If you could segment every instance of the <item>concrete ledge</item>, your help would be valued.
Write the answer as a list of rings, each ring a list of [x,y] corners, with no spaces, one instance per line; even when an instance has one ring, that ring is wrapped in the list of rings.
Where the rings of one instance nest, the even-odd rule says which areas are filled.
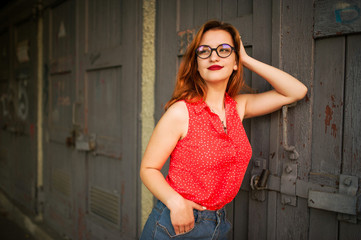
[[[56,233],[50,233],[53,232],[49,229],[44,230],[46,229],[45,228],[42,223],[43,222],[37,222],[32,218],[28,216],[22,211],[14,204],[13,204],[9,198],[0,190],[0,205],[3,209],[7,211],[10,220],[14,221],[16,224],[25,229],[32,234],[33,237],[40,240],[56,240],[63,239],[57,236],[56,237]]]

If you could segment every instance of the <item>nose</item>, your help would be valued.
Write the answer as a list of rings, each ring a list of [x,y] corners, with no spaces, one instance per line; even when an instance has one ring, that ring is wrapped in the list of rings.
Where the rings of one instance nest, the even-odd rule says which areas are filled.
[[[217,50],[216,49],[212,49],[212,51],[210,57],[209,57],[212,62],[214,61],[218,61],[219,59],[219,55],[218,57]]]

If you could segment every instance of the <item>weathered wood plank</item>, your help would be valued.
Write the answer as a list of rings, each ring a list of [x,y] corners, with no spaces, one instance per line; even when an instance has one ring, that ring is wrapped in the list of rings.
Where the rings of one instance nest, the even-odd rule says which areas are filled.
[[[268,2],[256,0],[253,3],[253,42],[252,49],[253,57],[263,62],[270,64],[271,62],[271,55],[272,51],[271,49],[272,29],[271,25],[272,19],[272,4],[269,0]],[[251,119],[251,134],[250,139],[253,150],[253,154],[252,158],[263,158],[268,159],[269,153],[270,137],[269,139],[270,115],[262,117]],[[263,230],[267,229],[267,200],[262,202],[256,201],[250,198],[249,203],[249,210],[250,214],[248,219],[249,223],[248,228],[248,239],[266,239],[267,235],[267,231],[263,231]],[[262,92],[266,90],[270,89],[270,85],[256,74],[252,73],[252,87],[258,91]]]
[[[318,240],[323,239],[334,240],[338,239],[338,228],[337,213],[326,211],[315,209],[310,209],[310,218],[309,231],[309,235],[308,239],[311,240]]]
[[[156,47],[156,63],[155,96],[155,117],[156,121],[160,119],[161,116],[164,112],[163,108],[165,104],[170,98],[175,84],[177,69],[177,29],[177,18],[173,16],[177,14],[177,0],[165,0],[157,2],[157,12],[156,16],[157,20],[156,35],[157,42]]]
[[[361,80],[361,34],[356,35],[351,35],[347,37],[346,70],[345,98],[344,107],[345,107],[343,144],[343,165],[342,173],[360,177],[361,177],[361,100]]]
[[[194,2],[194,25],[197,29],[199,27],[207,21],[208,17],[207,18],[208,12],[208,1],[206,0],[197,0],[195,1]]]
[[[194,7],[193,9],[194,1],[192,0],[181,0],[183,1],[178,1],[177,13],[179,20],[179,22],[177,22],[177,29],[178,31],[182,31],[195,28],[194,27]],[[173,15],[172,17],[173,19],[177,19]],[[167,22],[171,19],[169,19],[165,21]]]
[[[230,19],[236,18],[238,14],[237,11],[237,4],[238,6],[237,0],[223,0],[222,3],[222,19],[223,21],[227,21]]]
[[[341,161],[342,133],[343,100],[344,82],[345,43],[345,37],[338,37],[336,38],[330,38],[316,41],[315,48],[315,75],[314,92],[317,93],[314,97],[313,115],[312,154],[312,168],[313,172],[323,172],[337,175],[340,173]]]
[[[344,222],[340,222],[339,226],[339,230],[340,234],[339,240],[356,240],[360,239],[361,233],[361,226],[360,222],[357,224],[350,223]]]
[[[345,0],[341,2],[337,0],[315,0],[315,25],[313,34],[315,38],[319,37],[339,35],[350,33],[361,32],[361,2],[358,0]]]
[[[209,19],[218,19],[220,20],[222,16],[222,1],[218,0],[208,0],[208,4],[207,17]]]
[[[280,68],[297,78],[307,86],[311,86],[313,77],[312,68],[313,40],[311,37],[313,26],[313,0],[304,1],[290,0],[279,1],[282,7],[274,6],[274,12],[273,17],[275,22],[279,21],[280,26],[276,24],[273,25],[274,31],[273,38],[274,44],[273,48],[274,58],[279,55],[279,59],[272,59],[277,65],[277,60]],[[287,122],[287,143],[295,147],[300,156],[297,160],[297,177],[300,179],[307,179],[310,166],[311,144],[311,117],[310,104],[303,99],[294,107],[288,109]],[[281,205],[280,196],[277,202],[277,217],[269,216],[269,221],[277,230],[268,230],[270,239],[302,239],[307,239],[308,221],[307,201],[297,198],[297,206]],[[279,153],[271,152],[271,156],[275,153],[276,159],[270,159],[270,167],[274,174],[282,174],[281,169],[285,164],[293,162],[289,157],[289,153],[285,151],[282,145],[285,140],[282,135],[283,129],[281,125],[278,132],[279,138]],[[273,213],[272,205],[269,206],[269,215]],[[273,139],[278,140],[274,136]]]
[[[234,240],[241,239],[247,239],[249,223],[248,221],[249,217],[249,211],[248,207],[249,201],[249,195],[248,191],[240,191],[234,201],[234,215],[233,234],[233,238]]]
[[[341,160],[342,132],[343,98],[344,80],[345,44],[345,38],[342,37],[317,40],[315,46],[315,72],[314,76],[315,80],[314,87],[313,125],[312,144],[312,172],[324,175],[330,174],[332,176],[340,174]],[[330,239],[337,239],[338,233],[338,225],[337,214],[330,212],[310,209],[310,220],[309,239],[317,239],[321,238]]]

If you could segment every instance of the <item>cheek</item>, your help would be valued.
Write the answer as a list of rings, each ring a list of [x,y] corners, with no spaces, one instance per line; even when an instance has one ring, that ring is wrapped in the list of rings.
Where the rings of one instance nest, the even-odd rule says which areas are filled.
[[[197,59],[197,68],[198,72],[200,72],[202,68],[202,63],[203,62],[199,61],[199,59]]]

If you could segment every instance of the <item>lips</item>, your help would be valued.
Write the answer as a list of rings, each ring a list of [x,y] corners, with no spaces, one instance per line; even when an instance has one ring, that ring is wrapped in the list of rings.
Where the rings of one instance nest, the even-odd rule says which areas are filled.
[[[215,65],[211,65],[213,66],[208,67],[208,70],[213,70],[211,71],[218,70],[219,70],[223,68],[223,66]]]

